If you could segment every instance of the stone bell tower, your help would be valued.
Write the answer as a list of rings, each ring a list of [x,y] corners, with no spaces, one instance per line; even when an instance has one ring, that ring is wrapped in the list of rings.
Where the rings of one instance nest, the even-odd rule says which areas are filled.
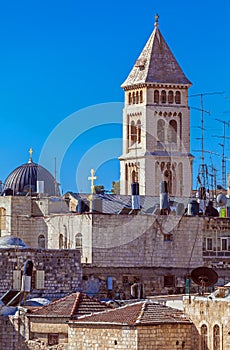
[[[161,181],[167,181],[169,194],[176,196],[189,196],[192,188],[192,163],[193,157],[190,153],[190,110],[188,104],[188,90],[191,84],[183,72],[163,37],[158,27],[159,16],[155,15],[155,27],[149,39],[126,80],[122,85],[125,93],[125,104],[123,112],[123,153],[120,158],[120,182],[121,194],[131,194],[131,183],[139,181],[140,195],[159,195],[159,185]]]

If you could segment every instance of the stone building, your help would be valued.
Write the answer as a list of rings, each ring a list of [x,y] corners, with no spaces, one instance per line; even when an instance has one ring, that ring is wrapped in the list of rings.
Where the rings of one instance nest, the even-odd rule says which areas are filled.
[[[8,290],[20,291],[22,284],[22,277],[24,265],[27,260],[31,260],[33,263],[33,267],[30,297],[44,297],[53,300],[64,296],[72,292],[78,291],[80,289],[82,277],[82,270],[80,262],[80,255],[78,251],[74,250],[60,250],[28,248],[15,245],[7,248],[0,247],[0,273],[1,277],[0,290],[0,296],[4,295]]]
[[[199,347],[197,347],[197,350],[230,350],[230,332],[229,328],[230,316],[230,288],[228,284],[224,287],[218,288],[215,292],[209,295],[205,296],[196,296],[184,297],[183,303],[185,312],[192,321],[196,327],[200,335]]]
[[[68,347],[68,321],[79,318],[81,316],[112,309],[112,305],[101,302],[86,295],[80,292],[76,292],[42,307],[20,307],[18,314],[9,318],[16,331],[20,333],[24,338],[21,345],[27,344],[28,348],[33,349],[40,344],[41,348],[49,348],[54,346],[58,346],[67,349]]]
[[[99,313],[89,316],[82,317],[77,320],[71,320],[69,323],[69,350],[77,349],[81,350],[96,349],[115,349],[126,350],[127,348],[132,349],[147,350],[160,350],[158,349],[170,350],[174,349],[195,350],[199,341],[199,336],[192,322],[180,311],[164,306],[147,301],[127,305],[114,310]]]
[[[191,167],[193,158],[190,153],[188,90],[191,84],[178,64],[161,33],[158,26],[158,17],[156,17],[155,28],[139,58],[123,85],[125,93],[125,103],[123,119],[123,154],[120,159],[121,169],[121,195],[90,195],[67,193],[64,198],[58,196],[56,180],[51,174],[33,162],[31,151],[29,162],[15,169],[7,178],[2,196],[0,196],[0,236],[12,235],[21,238],[27,246],[47,250],[66,249],[80,252],[83,271],[83,279],[81,287],[85,292],[103,297],[118,295],[129,298],[132,284],[138,283],[134,296],[181,292],[185,287],[185,276],[196,266],[211,265],[219,270],[219,277],[226,282],[229,278],[228,267],[230,246],[228,246],[228,219],[184,216],[188,202],[191,188]],[[159,184],[163,179],[168,183],[170,215],[161,216],[159,209]],[[130,187],[133,181],[138,181],[140,186],[140,208],[133,211]]]
[[[190,196],[192,185],[192,163],[193,157],[190,153],[190,110],[188,104],[188,92],[191,82],[187,79],[162,35],[158,27],[158,15],[156,21],[154,30],[126,80],[122,85],[125,93],[125,103],[123,115],[123,153],[120,157],[120,194],[131,194],[131,183],[139,182],[141,195],[158,195],[160,182],[164,180],[168,185],[169,193],[175,196]]]

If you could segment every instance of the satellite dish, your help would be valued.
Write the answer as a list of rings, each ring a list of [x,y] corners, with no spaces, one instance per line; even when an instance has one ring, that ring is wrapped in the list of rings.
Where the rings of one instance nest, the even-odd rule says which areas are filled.
[[[217,281],[218,279],[218,275],[212,268],[206,267],[199,267],[191,271],[191,277],[194,283],[203,287],[203,288],[206,287],[214,285]]]
[[[216,199],[216,202],[221,206],[225,206],[227,203],[227,197],[222,193],[218,194],[218,195]]]

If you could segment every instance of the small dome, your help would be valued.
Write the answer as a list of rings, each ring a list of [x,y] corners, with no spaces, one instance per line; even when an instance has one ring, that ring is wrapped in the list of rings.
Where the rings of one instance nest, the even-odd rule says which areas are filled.
[[[3,189],[3,193],[11,195],[25,195],[31,192],[38,192],[43,193],[50,196],[60,196],[60,193],[58,185],[55,179],[50,172],[43,167],[37,164],[32,161],[32,156],[31,156],[28,163],[22,165],[18,167],[12,172],[10,174],[5,181],[4,187]],[[40,185],[40,189],[38,188]]]
[[[3,248],[15,248],[15,246],[19,247],[24,248],[26,247],[25,243],[19,238],[14,236],[2,236],[4,237],[0,237],[0,249]]]

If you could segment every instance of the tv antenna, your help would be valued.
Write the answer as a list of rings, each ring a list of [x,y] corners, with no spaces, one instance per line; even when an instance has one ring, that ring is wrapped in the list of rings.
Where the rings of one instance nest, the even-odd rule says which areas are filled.
[[[226,126],[230,127],[230,123],[229,122],[218,119],[215,119],[219,122],[223,123],[223,136],[218,136],[214,135],[213,137],[223,138],[223,143],[219,143],[219,144],[222,148],[222,162],[221,160],[222,166],[222,186],[225,190],[226,188],[226,165],[225,148],[225,140],[230,137],[226,136]]]
[[[204,188],[205,190],[209,188],[208,181],[208,168],[206,164],[205,163],[205,158],[204,139],[204,133],[205,129],[204,124],[204,113],[211,114],[210,112],[205,110],[204,107],[204,101],[203,103],[204,96],[215,95],[223,94],[223,92],[212,92],[208,93],[202,93],[198,94],[190,95],[190,97],[200,97],[200,108],[190,107],[194,109],[201,111],[201,127],[200,127],[202,132],[201,139],[201,164],[199,167],[198,176],[197,178],[200,185],[200,187]]]

